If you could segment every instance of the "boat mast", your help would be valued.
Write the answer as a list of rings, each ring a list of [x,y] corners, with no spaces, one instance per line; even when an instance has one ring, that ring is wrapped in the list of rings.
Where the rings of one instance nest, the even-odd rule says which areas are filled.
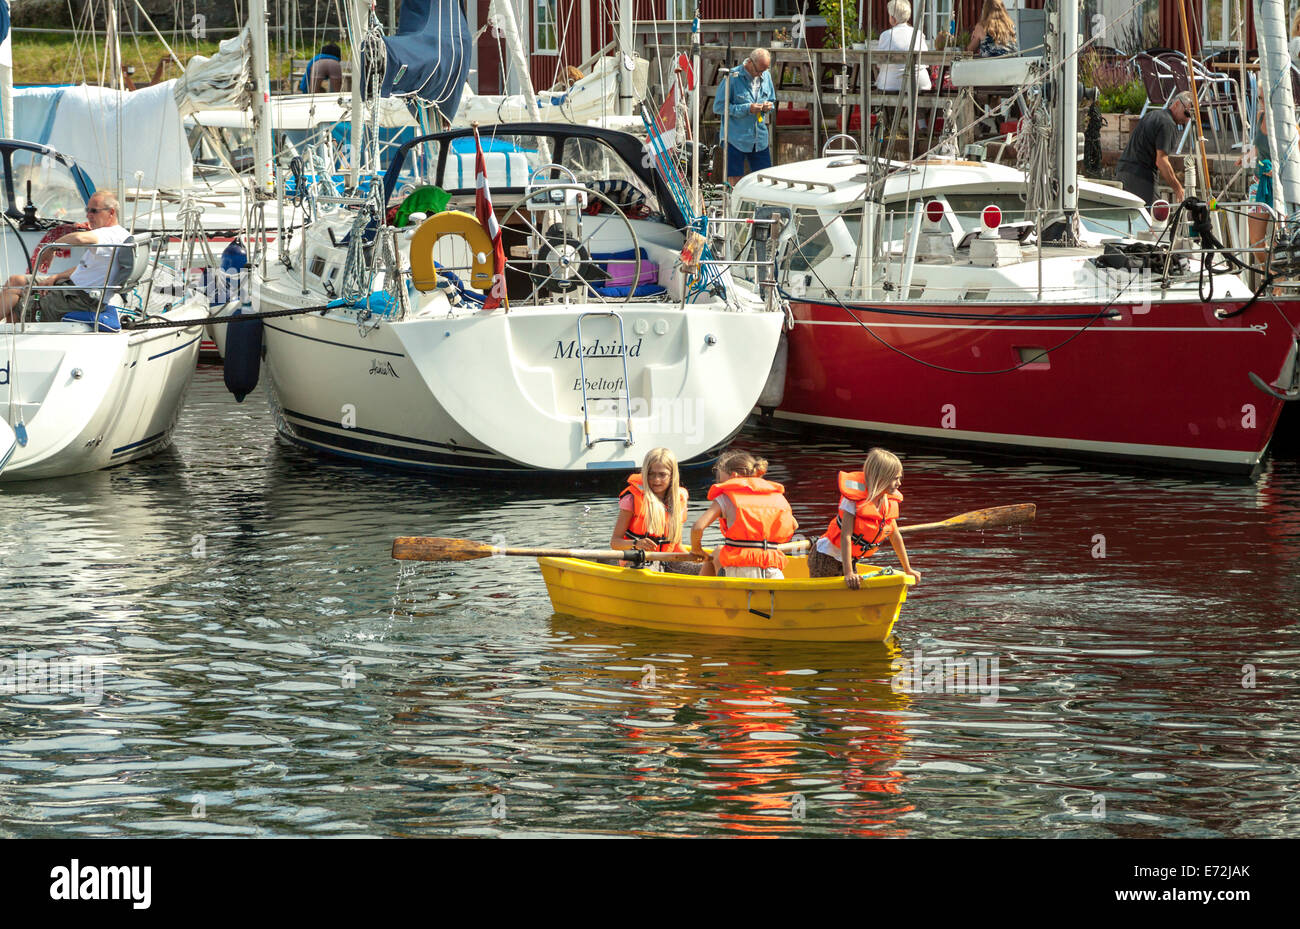
[[[618,82],[619,93],[618,106],[618,115],[627,116],[633,115],[635,94],[634,85],[635,51],[634,26],[634,13],[632,0],[620,0],[619,7],[617,31],[619,57]]]
[[[124,89],[118,27],[118,8],[115,0],[107,0],[106,17],[106,42],[110,73],[109,86],[117,92],[114,104],[117,118],[117,129],[115,138],[117,174],[115,189],[119,202],[125,201],[125,182],[122,176],[122,166],[124,162],[122,112],[122,96]]]
[[[368,23],[368,5],[366,0],[356,0],[351,6],[349,21],[349,31],[351,47],[351,122],[350,155],[346,183],[347,189],[355,189],[359,183],[364,132],[363,99],[364,95],[362,63],[366,30]]]
[[[251,63],[254,85],[253,89],[252,112],[255,192],[265,196],[272,192],[272,172],[271,167],[273,155],[269,106],[268,16],[266,0],[250,0],[249,13],[250,27]]]
[[[12,77],[12,49],[9,32],[0,37],[0,137],[11,138],[16,134],[13,128]],[[8,14],[9,0],[0,0]],[[7,14],[4,21],[9,22],[10,18]]]
[[[1057,156],[1056,173],[1059,184],[1059,204],[1061,212],[1067,223],[1066,238],[1077,239],[1078,211],[1078,54],[1080,39],[1078,28],[1079,16],[1079,0],[1060,0],[1057,18],[1057,37],[1056,50],[1059,68],[1056,99]]]
[[[542,122],[534,87],[532,82],[528,58],[525,54],[520,31],[512,0],[491,0],[489,13],[495,12],[499,18],[504,36],[506,49],[512,65],[516,83],[520,88],[529,112],[535,122]],[[509,86],[502,89],[509,93]]]

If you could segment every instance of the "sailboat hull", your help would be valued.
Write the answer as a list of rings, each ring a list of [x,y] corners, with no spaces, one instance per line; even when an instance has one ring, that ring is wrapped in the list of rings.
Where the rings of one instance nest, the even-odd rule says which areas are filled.
[[[321,451],[393,467],[480,472],[631,470],[639,466],[647,450],[670,446],[683,462],[711,460],[741,428],[764,384],[785,318],[779,313],[688,310],[661,304],[619,306],[617,318],[560,306],[428,317],[359,325],[355,315],[300,315],[266,321],[266,367],[279,430],[289,441]],[[263,309],[277,306],[264,291]]]
[[[981,320],[965,305],[839,305],[807,301],[795,303],[785,395],[777,416],[789,420],[904,435],[940,443],[1028,449],[1050,456],[1102,458],[1203,470],[1249,473],[1264,456],[1284,402],[1252,385],[1251,372],[1271,383],[1283,373],[1293,347],[1300,302],[1262,300],[1237,318],[1218,319],[1213,312],[1226,304],[1163,300],[1140,306],[1113,306],[1119,318],[1108,318],[1109,306],[1081,304],[980,306]]]
[[[75,332],[69,323],[34,324],[13,336],[13,352],[0,370],[0,410],[25,426],[28,444],[16,447],[0,478],[7,481],[60,477],[111,467],[153,454],[170,444],[172,432],[194,373],[200,337],[199,327],[113,333]],[[202,310],[185,308],[166,314],[174,319],[203,318]],[[0,343],[9,343],[8,325],[0,327]]]

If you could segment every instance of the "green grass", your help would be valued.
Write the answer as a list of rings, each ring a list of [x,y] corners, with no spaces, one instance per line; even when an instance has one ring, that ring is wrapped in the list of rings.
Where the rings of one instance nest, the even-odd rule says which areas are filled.
[[[102,70],[106,85],[110,78],[104,65],[105,51],[102,35],[94,44],[86,38],[79,45],[61,36],[17,33],[13,38],[14,84],[85,83],[99,83]],[[136,41],[127,35],[122,44],[122,63],[134,67],[133,81],[149,83],[157,64],[166,54],[163,44],[156,39]],[[217,41],[196,41],[188,37],[184,43],[171,46],[177,55],[186,62],[195,54],[210,56],[217,51]],[[310,59],[316,52],[306,50],[289,54],[277,61],[273,49],[271,66],[272,76],[289,77],[292,58]],[[165,68],[161,76],[162,80],[179,76],[179,70],[174,63]],[[344,59],[349,57],[348,47],[344,46]]]

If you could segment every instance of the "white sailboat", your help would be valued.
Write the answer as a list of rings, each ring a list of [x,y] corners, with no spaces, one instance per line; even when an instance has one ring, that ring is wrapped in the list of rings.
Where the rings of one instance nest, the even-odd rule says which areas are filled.
[[[99,313],[85,321],[0,323],[0,415],[6,424],[2,444],[11,432],[18,439],[0,478],[4,481],[63,476],[116,465],[154,453],[168,445],[195,367],[202,321],[208,317],[203,297],[163,296],[155,287],[159,273],[147,236],[118,250],[112,292]],[[41,146],[4,139],[0,144],[5,174],[5,224],[0,227],[0,274],[24,273],[43,253],[38,244],[52,224],[42,212],[83,208],[93,192],[88,177],[69,159]],[[142,324],[173,323],[168,328],[129,328],[136,320]],[[49,270],[56,272],[77,258],[55,259]],[[20,207],[19,192],[27,199]]]
[[[324,310],[265,321],[265,369],[279,430],[287,439],[312,449],[383,465],[471,472],[631,470],[656,446],[670,446],[684,463],[710,460],[739,431],[766,382],[786,315],[774,303],[733,285],[724,271],[685,273],[680,259],[690,232],[681,197],[651,165],[642,142],[626,134],[591,126],[536,122],[493,126],[482,137],[487,183],[498,201],[507,266],[497,267],[490,235],[472,214],[477,190],[475,135],[470,128],[430,134],[401,147],[386,172],[380,195],[325,208],[273,261],[265,254],[253,273],[254,303],[260,312],[329,306]],[[450,192],[449,207],[402,229],[389,227],[384,218],[403,178]],[[464,18],[454,0],[425,0],[425,13]],[[422,87],[445,106],[444,90],[464,76],[451,73]]]

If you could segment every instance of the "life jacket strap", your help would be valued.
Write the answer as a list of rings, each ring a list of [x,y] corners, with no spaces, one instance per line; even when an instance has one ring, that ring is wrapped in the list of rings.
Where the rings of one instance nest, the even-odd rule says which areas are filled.
[[[652,535],[635,533],[630,530],[625,530],[625,539],[630,541],[649,540],[660,546],[669,543],[669,538],[665,536],[663,537],[657,537]]]
[[[739,548],[745,548],[767,550],[776,550],[779,544],[765,540],[737,540],[724,536],[724,541],[727,546]]]

